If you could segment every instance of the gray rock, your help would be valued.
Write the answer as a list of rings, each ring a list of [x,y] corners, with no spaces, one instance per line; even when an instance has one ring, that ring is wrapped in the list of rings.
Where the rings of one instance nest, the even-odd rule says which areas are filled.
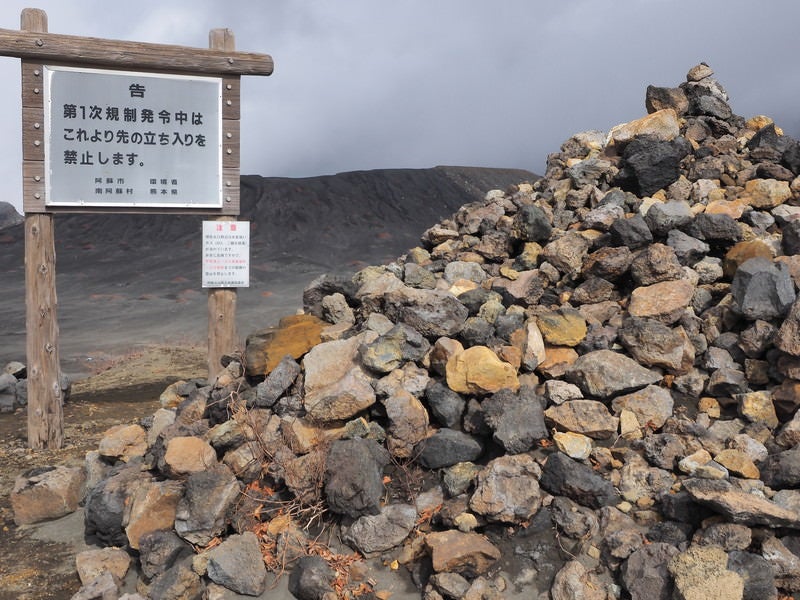
[[[599,526],[597,517],[593,511],[580,505],[568,498],[563,496],[556,496],[550,505],[550,512],[553,522],[561,533],[570,538],[578,540],[587,538],[597,531]]]
[[[775,585],[781,589],[794,592],[800,591],[800,558],[784,545],[782,541],[775,537],[768,537],[761,542],[761,556],[768,561],[775,576]]]
[[[632,393],[616,397],[612,402],[612,409],[618,415],[624,410],[629,410],[635,414],[640,426],[655,430],[661,429],[667,420],[672,416],[674,402],[669,390],[658,386],[651,385]]]
[[[218,465],[211,469],[192,474],[187,480],[183,498],[178,503],[175,520],[175,530],[181,538],[195,545],[206,545],[215,537],[223,533],[227,525],[228,512],[239,498],[243,486],[229,468],[224,465]]]
[[[647,225],[651,232],[656,235],[663,236],[668,235],[668,233],[690,222],[694,216],[688,202],[677,200],[672,200],[662,203],[654,203],[648,210],[644,218]]]
[[[320,556],[308,556],[300,558],[289,576],[288,587],[291,594],[299,600],[323,600],[326,595],[335,593],[332,584],[335,576],[334,572]]]
[[[674,229],[668,232],[666,242],[668,246],[672,247],[678,260],[682,265],[691,266],[707,255],[710,250],[710,246],[704,242],[677,229]]]
[[[458,573],[443,572],[441,573],[436,573],[430,577],[429,582],[432,585],[441,593],[443,598],[466,598],[470,588],[470,581]]]
[[[515,454],[525,452],[533,448],[537,441],[548,437],[548,431],[545,424],[541,401],[532,388],[523,385],[517,393],[507,389],[498,392],[482,402],[486,422],[493,431],[493,439],[503,447],[508,453]]]
[[[672,328],[654,319],[630,317],[624,321],[618,332],[619,340],[637,362],[645,366],[653,366],[665,368],[673,372],[684,372],[688,369],[690,361],[694,358],[693,349],[683,328]]]
[[[160,575],[170,568],[178,561],[194,554],[192,547],[171,530],[157,530],[142,535],[139,540],[139,551],[140,565],[143,575],[148,579],[152,579]]]
[[[595,508],[617,504],[621,499],[611,483],[584,464],[578,462],[559,452],[550,454],[545,464],[539,483],[542,488],[554,495],[565,496],[584,506]]]
[[[359,351],[363,364],[370,369],[382,373],[388,373],[397,368],[405,361],[418,361],[430,350],[430,343],[419,333],[407,325],[401,323],[371,342],[360,346]]]
[[[578,385],[587,396],[605,399],[617,394],[632,391],[660,381],[661,377],[656,373],[640,365],[632,359],[622,354],[609,350],[597,350],[580,356],[566,371],[565,378],[572,383]]]
[[[472,281],[480,284],[488,278],[487,274],[479,264],[474,262],[456,261],[448,262],[444,271],[444,277],[447,282],[452,283],[460,279]]]
[[[88,583],[82,586],[77,593],[72,596],[70,600],[109,600],[119,598],[120,582],[111,572],[106,571]]]
[[[683,482],[684,489],[689,492],[693,500],[710,508],[736,523],[753,526],[800,528],[800,514],[792,510],[784,508],[766,499],[734,487],[731,483],[720,479],[715,480],[694,478],[690,478]]]
[[[334,441],[327,456],[325,467],[325,497],[331,511],[356,518],[363,515],[376,514],[380,513],[380,505],[384,490],[382,481],[383,469],[389,462],[388,452],[372,440],[359,438],[348,440]]]
[[[468,309],[462,304],[450,293],[436,290],[419,290],[411,288],[403,288],[384,293],[385,313],[388,318],[395,322],[404,322],[424,336],[430,339],[455,335],[460,331],[468,315]]]
[[[434,289],[436,285],[436,279],[433,273],[429,269],[411,262],[404,264],[404,271],[403,280],[406,285],[410,287],[422,289]]]
[[[593,400],[569,400],[559,405],[551,406],[544,412],[544,416],[560,430],[581,434],[596,439],[607,439],[616,435],[619,427],[619,420],[611,414],[606,406],[601,402]]]
[[[446,428],[441,428],[419,444],[417,451],[418,459],[421,465],[430,469],[436,469],[450,466],[463,462],[469,462],[478,458],[483,453],[483,445],[477,438],[457,430]]]
[[[567,232],[566,234],[552,241],[545,246],[542,251],[541,257],[554,266],[563,274],[571,276],[577,274],[581,271],[584,259],[590,246],[589,242],[584,236],[577,232]]]
[[[345,541],[364,554],[369,554],[386,551],[401,544],[414,528],[417,517],[417,512],[414,506],[403,504],[391,504],[383,507],[378,515],[365,515],[356,520],[350,528],[348,528],[344,536]]]
[[[784,316],[789,310],[796,298],[794,286],[788,270],[784,263],[775,263],[764,258],[757,257],[748,260],[738,267],[731,284],[731,292],[735,302],[733,307],[747,319],[763,319],[767,320]]]
[[[668,470],[673,470],[677,467],[678,461],[686,455],[686,450],[680,436],[673,433],[661,433],[657,434],[650,434],[645,437],[643,444],[643,448],[646,459],[653,465],[660,468]]]
[[[277,401],[292,385],[302,370],[300,366],[290,355],[286,355],[278,364],[267,376],[264,381],[259,383],[256,388],[255,406],[262,408],[271,408]]]
[[[528,520],[538,511],[541,504],[541,494],[538,481],[542,469],[529,454],[501,456],[491,461],[478,475],[476,488],[469,502],[470,509],[491,521],[518,524]]]
[[[256,535],[250,532],[228,536],[222,543],[211,550],[208,554],[207,575],[212,581],[237,593],[252,596],[257,596],[263,593],[267,584],[267,573],[264,563],[259,541]]]
[[[621,570],[622,580],[632,600],[672,600],[673,584],[668,572],[667,566],[672,557],[678,554],[678,549],[671,545],[664,543],[653,543],[644,546],[633,552],[622,565]]]
[[[729,397],[750,391],[747,379],[744,373],[737,369],[725,368],[721,368],[712,373],[706,385],[706,390],[709,395],[717,397]]]
[[[201,600],[204,595],[205,586],[199,575],[193,570],[191,556],[179,561],[154,580],[148,591],[148,597],[163,600]]]

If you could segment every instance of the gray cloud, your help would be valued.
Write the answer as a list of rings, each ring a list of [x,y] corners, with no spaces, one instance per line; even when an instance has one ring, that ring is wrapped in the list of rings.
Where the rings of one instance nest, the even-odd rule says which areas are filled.
[[[276,64],[274,76],[242,80],[242,172],[281,176],[305,176],[384,167],[426,167],[442,164],[525,168],[542,172],[546,157],[573,133],[589,129],[603,130],[644,115],[644,90],[648,84],[675,86],[695,63],[706,61],[729,92],[734,111],[742,115],[769,114],[789,135],[800,135],[800,116],[795,107],[800,85],[792,64],[794,30],[800,8],[795,0],[779,0],[758,4],[743,0],[590,0],[554,1],[508,0],[406,0],[401,2],[298,0],[249,1],[165,0],[109,5],[97,0],[42,0],[37,4],[48,12],[51,32],[205,47],[209,28],[228,27],[235,31],[238,49],[272,54]],[[3,198],[20,204],[19,69],[16,59],[0,59],[0,72],[7,83],[0,97],[0,133],[6,141],[6,159],[0,166]],[[26,2],[6,1],[0,11],[0,26],[15,30]]]

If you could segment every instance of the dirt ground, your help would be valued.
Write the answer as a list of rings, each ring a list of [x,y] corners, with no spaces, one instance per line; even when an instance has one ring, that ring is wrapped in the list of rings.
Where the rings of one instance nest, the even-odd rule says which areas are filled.
[[[152,346],[134,351],[124,356],[106,359],[94,367],[99,372],[73,384],[71,397],[64,407],[64,447],[59,450],[33,451],[27,448],[26,411],[19,410],[12,414],[0,414],[0,600],[68,600],[80,587],[74,564],[74,547],[68,543],[44,542],[37,538],[35,527],[17,527],[14,523],[9,497],[16,477],[30,468],[53,465],[77,466],[82,464],[87,451],[95,450],[104,432],[113,425],[136,422],[141,418],[151,414],[159,407],[158,398],[165,387],[176,380],[207,376],[205,352],[195,347],[174,347]]]

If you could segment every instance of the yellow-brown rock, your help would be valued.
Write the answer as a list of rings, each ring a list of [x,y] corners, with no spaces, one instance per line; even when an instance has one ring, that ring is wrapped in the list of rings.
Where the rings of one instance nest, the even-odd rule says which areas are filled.
[[[285,356],[289,355],[298,360],[312,348],[321,342],[321,336],[323,329],[329,324],[314,316],[305,314],[288,316],[281,319],[277,327],[265,329],[252,334],[247,338],[245,357],[248,375],[254,377],[264,376],[270,373]]]
[[[792,197],[792,193],[788,182],[771,179],[752,179],[746,183],[741,198],[751,206],[757,209],[770,209],[780,205]]]
[[[750,458],[740,450],[732,449],[726,449],[715,455],[714,460],[734,474],[749,479],[758,479],[760,474],[758,469]]]
[[[555,311],[549,311],[538,315],[537,323],[543,337],[548,344],[556,346],[566,346],[573,347],[578,345],[585,337],[587,333],[587,327],[586,320],[577,310],[568,308]]]
[[[676,111],[670,107],[650,114],[645,117],[613,127],[608,136],[614,144],[626,143],[639,136],[646,135],[652,136],[661,141],[669,141],[680,135],[680,127]]]
[[[157,530],[170,529],[174,524],[178,503],[183,495],[184,488],[180,482],[168,480],[161,482],[152,482],[139,486],[132,496],[131,502],[130,513],[125,531],[131,548],[138,550],[141,537],[146,534]]]
[[[446,377],[448,386],[454,391],[461,393],[478,394],[493,393],[505,388],[517,390],[520,386],[515,369],[508,363],[502,361],[490,348],[483,346],[473,346],[451,357],[446,366]]]

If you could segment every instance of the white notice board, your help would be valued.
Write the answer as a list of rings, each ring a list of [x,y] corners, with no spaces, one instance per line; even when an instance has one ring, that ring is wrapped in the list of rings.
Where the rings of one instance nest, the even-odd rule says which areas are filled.
[[[203,243],[202,288],[228,288],[249,287],[249,235],[250,231],[249,222],[237,221],[203,221]]]
[[[45,206],[222,208],[222,79],[217,77],[173,75],[53,66],[44,67],[45,115]]]

